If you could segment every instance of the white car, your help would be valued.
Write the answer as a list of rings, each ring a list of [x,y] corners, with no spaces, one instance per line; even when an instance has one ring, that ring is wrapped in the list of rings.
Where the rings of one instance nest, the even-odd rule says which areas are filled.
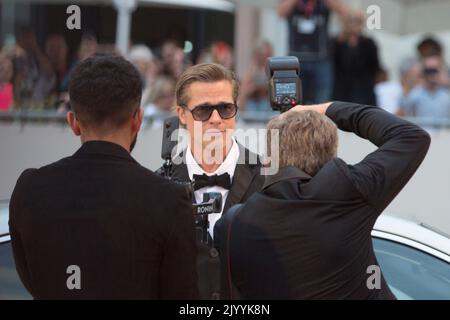
[[[450,237],[437,230],[433,230],[422,223],[414,222],[384,214],[378,218],[372,233],[374,250],[384,276],[392,291],[398,299],[417,299],[421,300],[430,299],[439,300],[443,299],[450,300]]]
[[[372,233],[374,249],[382,271],[391,289],[398,299],[441,299],[450,300],[450,238],[419,223],[384,214],[379,217]],[[8,229],[8,212],[6,202],[0,210],[0,300],[7,299],[30,299],[31,297],[22,285],[15,268]]]

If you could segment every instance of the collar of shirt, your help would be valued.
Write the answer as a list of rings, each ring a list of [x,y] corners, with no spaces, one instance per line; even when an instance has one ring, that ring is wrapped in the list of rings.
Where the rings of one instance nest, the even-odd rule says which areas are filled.
[[[193,179],[193,175],[196,174],[200,175],[205,174],[209,176],[216,174],[219,175],[226,173],[230,175],[231,181],[233,178],[235,170],[239,157],[240,153],[239,152],[239,148],[234,137],[232,140],[232,146],[225,159],[220,165],[214,172],[210,173],[205,172],[196,161],[192,154],[191,148],[189,144],[186,150],[186,162],[189,178],[191,180]]]
[[[225,159],[217,169],[215,172],[209,173],[205,172],[196,161],[192,154],[190,146],[189,144],[186,150],[186,162],[189,178],[192,181],[194,173],[200,175],[205,174],[209,176],[215,174],[220,175],[225,173],[229,173],[231,181],[232,181],[240,153],[238,145],[233,136],[231,149]],[[214,236],[213,232],[215,224],[222,214],[229,191],[219,186],[203,187],[195,191],[194,194],[197,203],[201,202],[203,198],[203,193],[208,192],[220,192],[222,195],[222,207],[220,213],[209,214],[208,217],[209,225],[207,230],[213,240]]]

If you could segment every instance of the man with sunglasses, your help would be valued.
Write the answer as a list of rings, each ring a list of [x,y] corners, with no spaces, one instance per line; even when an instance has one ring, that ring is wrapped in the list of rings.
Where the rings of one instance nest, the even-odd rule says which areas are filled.
[[[217,250],[212,247],[214,223],[234,204],[245,202],[250,195],[259,190],[262,186],[264,179],[260,174],[261,166],[257,156],[241,145],[237,143],[233,135],[238,107],[236,103],[238,95],[238,84],[233,72],[217,64],[206,63],[193,66],[186,70],[181,76],[176,87],[176,110],[181,126],[185,128],[189,134],[189,139],[188,147],[175,159],[171,177],[178,180],[194,182],[194,193],[197,203],[202,202],[204,193],[217,192],[222,193],[222,212],[208,215],[208,243],[198,243],[197,269],[199,280],[198,285],[200,297],[204,299],[220,299],[220,266]]]

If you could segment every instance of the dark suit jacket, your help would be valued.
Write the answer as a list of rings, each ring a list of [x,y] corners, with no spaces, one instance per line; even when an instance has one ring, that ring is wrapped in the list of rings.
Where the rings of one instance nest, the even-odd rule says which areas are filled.
[[[16,266],[22,282],[34,298],[42,299],[55,298],[70,299],[74,298],[91,299],[97,298],[180,299],[197,297],[195,260],[196,250],[191,198],[186,189],[158,176],[137,163],[126,150],[117,144],[100,141],[85,142],[74,155],[39,169],[24,170],[17,183],[10,204],[10,229]],[[65,283],[72,273],[66,273],[70,265],[79,266],[81,273],[81,289],[69,290]]]
[[[229,208],[236,204],[245,202],[254,193],[260,190],[264,182],[264,177],[260,174],[261,164],[256,154],[251,152],[238,143],[240,155],[233,178],[232,185],[227,197],[224,207],[223,214],[225,214]],[[220,258],[217,254],[217,250],[213,246],[211,239],[211,243],[207,245],[198,241],[198,254],[197,261],[198,283],[199,294],[201,299],[220,299]],[[181,181],[189,182],[189,177],[185,159],[185,155],[183,151],[173,162],[179,164],[173,165],[172,178]],[[157,172],[162,175],[164,171],[161,167]]]
[[[430,136],[418,126],[396,117],[378,108],[349,103],[335,102],[327,109],[327,116],[335,122],[340,129],[353,132],[380,147],[356,165],[349,165],[339,158],[328,161],[313,178],[296,167],[285,167],[273,176],[268,176],[262,191],[255,193],[238,211],[233,209],[216,223],[214,232],[215,242],[223,256],[224,274],[231,274],[226,291],[234,284],[243,298],[260,299],[390,299],[394,298],[381,274],[381,288],[370,290],[367,285],[370,274],[366,272],[369,266],[378,264],[372,248],[371,230],[377,218],[401,190],[412,176],[426,155],[430,142]]]

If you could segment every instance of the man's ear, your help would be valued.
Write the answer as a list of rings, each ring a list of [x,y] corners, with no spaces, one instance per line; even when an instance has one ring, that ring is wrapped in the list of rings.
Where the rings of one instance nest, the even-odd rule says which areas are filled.
[[[176,106],[176,112],[178,116],[179,120],[182,125],[186,126],[186,112],[183,107],[179,106]]]
[[[141,127],[143,121],[144,115],[144,109],[141,107],[140,107],[135,116],[133,120],[133,131],[139,131]]]
[[[81,134],[80,126],[78,121],[73,111],[68,111],[66,115],[66,119],[73,132],[76,136],[80,136]]]

